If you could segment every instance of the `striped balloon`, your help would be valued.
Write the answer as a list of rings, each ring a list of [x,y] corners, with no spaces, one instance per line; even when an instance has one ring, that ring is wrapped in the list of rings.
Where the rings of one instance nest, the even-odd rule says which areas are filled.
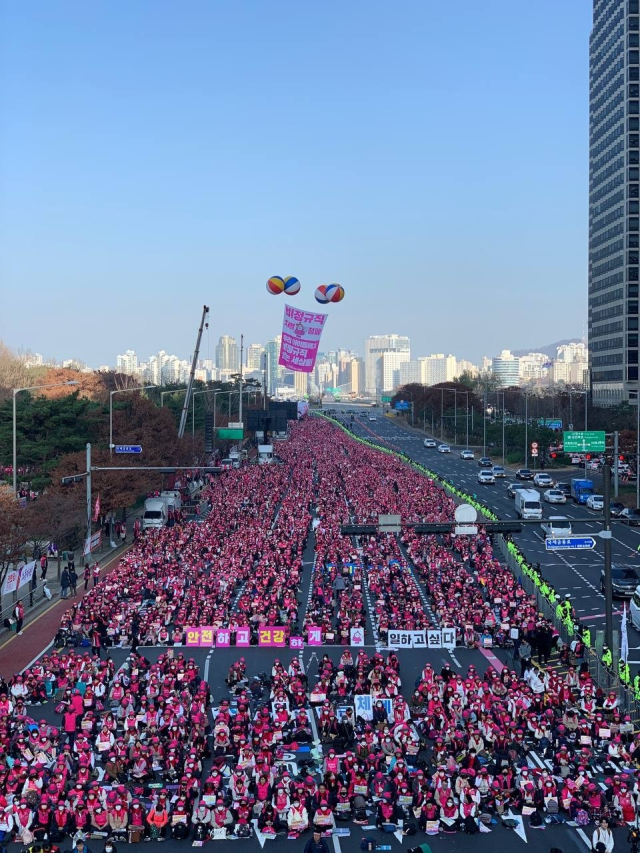
[[[278,276],[272,276],[267,280],[266,287],[268,292],[273,295],[280,295],[284,291],[285,287],[285,283],[282,277]]]
[[[285,295],[290,296],[296,295],[300,291],[301,287],[299,280],[294,276],[288,276],[284,278],[284,289]]]
[[[320,285],[315,292],[315,297],[316,301],[322,304],[335,303],[341,302],[345,294],[344,288],[338,284],[330,284],[328,285]]]

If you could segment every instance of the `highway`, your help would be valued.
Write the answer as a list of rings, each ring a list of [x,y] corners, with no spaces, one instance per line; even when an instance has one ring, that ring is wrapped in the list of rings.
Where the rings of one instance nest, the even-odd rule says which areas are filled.
[[[459,452],[465,445],[459,445],[449,454],[440,453],[436,448],[425,448],[423,444],[424,434],[418,434],[395,422],[393,418],[383,415],[380,409],[368,408],[366,412],[367,417],[357,414],[352,425],[356,435],[403,452],[436,473],[449,479],[495,511],[501,519],[517,519],[513,500],[508,496],[507,487],[516,477],[507,468],[507,477],[490,486],[477,483],[479,453],[473,461],[460,460]],[[578,616],[590,629],[605,630],[604,595],[600,592],[600,576],[604,563],[603,546],[599,543],[593,551],[554,553],[546,552],[543,531],[536,525],[528,525],[514,538],[532,563],[540,563],[543,573],[561,594],[570,593]],[[636,549],[640,543],[640,531],[614,519],[612,547],[613,563],[636,565],[640,572],[640,557]],[[602,513],[593,511],[569,501],[563,505],[542,504],[545,519],[552,515],[562,515],[571,519],[593,517],[593,522],[575,524],[573,533],[596,536],[601,528]],[[629,635],[630,661],[635,676],[635,666],[640,666],[640,633],[630,625]],[[614,629],[618,628],[623,601],[614,600]],[[328,406],[343,415],[346,410],[357,408],[347,403]],[[375,422],[369,419],[370,415],[375,416]]]

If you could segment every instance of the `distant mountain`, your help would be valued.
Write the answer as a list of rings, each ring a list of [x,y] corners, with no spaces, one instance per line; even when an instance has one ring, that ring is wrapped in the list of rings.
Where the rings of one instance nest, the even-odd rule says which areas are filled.
[[[513,356],[524,356],[531,352],[540,352],[545,354],[551,358],[556,358],[557,347],[572,343],[577,343],[581,342],[581,338],[572,338],[570,339],[564,339],[551,344],[540,346],[531,347],[526,349],[512,350]]]

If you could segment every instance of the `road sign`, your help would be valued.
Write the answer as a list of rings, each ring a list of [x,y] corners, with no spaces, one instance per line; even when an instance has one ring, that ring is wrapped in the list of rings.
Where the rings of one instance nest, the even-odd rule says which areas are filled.
[[[243,429],[223,428],[217,429],[217,437],[222,440],[241,440],[243,437]]]
[[[539,445],[538,444],[538,443],[534,441],[534,442],[531,443],[531,449],[533,450],[537,450]]]
[[[572,536],[561,538],[547,538],[545,541],[545,547],[547,551],[572,550],[591,550],[595,548],[596,540],[593,536],[580,537]]]
[[[380,533],[402,533],[401,522],[401,516],[397,514],[378,514],[378,528]]]
[[[114,447],[115,453],[120,454],[140,454],[142,451],[142,445],[115,445]]]
[[[533,457],[538,457],[539,453],[538,449],[536,448],[532,448],[530,452],[530,455]]]
[[[229,422],[228,424],[228,428],[231,429],[243,429],[243,422]]]
[[[551,418],[546,418],[544,419],[538,419],[538,423],[540,426],[544,426],[550,429],[558,431],[562,429],[563,423],[561,419]]]
[[[390,396],[381,396],[381,402],[384,403],[390,403],[392,399],[392,397]]]
[[[597,452],[604,452],[606,443],[604,431],[577,431],[571,432],[565,431],[563,435],[564,452],[568,453]]]
[[[398,411],[404,411],[409,410],[411,406],[409,402],[407,401],[398,401],[395,405],[395,409]]]

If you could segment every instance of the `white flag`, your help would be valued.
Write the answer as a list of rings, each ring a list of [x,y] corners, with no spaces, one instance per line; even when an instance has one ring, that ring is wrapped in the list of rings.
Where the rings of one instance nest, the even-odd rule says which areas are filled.
[[[627,624],[627,616],[626,603],[625,601],[621,622],[621,649],[620,656],[624,663],[627,663],[629,651]]]

